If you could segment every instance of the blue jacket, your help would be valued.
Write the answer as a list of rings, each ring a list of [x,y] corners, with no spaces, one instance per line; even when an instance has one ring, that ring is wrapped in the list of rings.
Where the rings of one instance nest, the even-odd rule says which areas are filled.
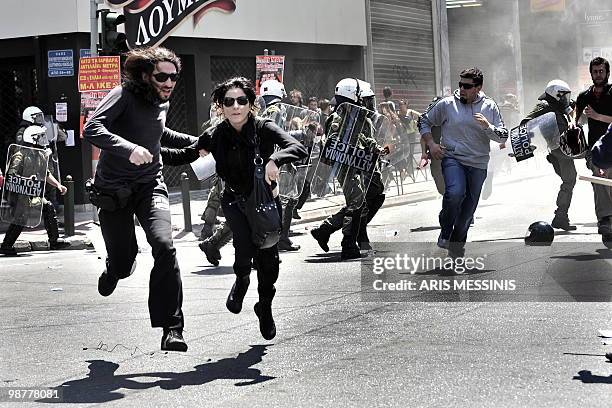
[[[592,161],[595,166],[602,169],[606,169],[612,167],[612,125],[610,125],[607,130],[605,134],[595,143],[591,151],[592,155]]]

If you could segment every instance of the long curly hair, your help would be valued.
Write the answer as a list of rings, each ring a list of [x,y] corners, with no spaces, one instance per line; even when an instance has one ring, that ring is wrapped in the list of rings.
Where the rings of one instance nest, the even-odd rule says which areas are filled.
[[[150,76],[159,62],[171,62],[174,66],[179,74],[182,67],[180,59],[173,51],[163,47],[144,47],[131,50],[126,53],[126,60],[124,66],[124,72],[122,80],[122,84],[123,88],[131,91],[138,95],[140,95],[146,100],[154,104],[159,102],[157,94],[149,82],[143,81],[142,72]]]

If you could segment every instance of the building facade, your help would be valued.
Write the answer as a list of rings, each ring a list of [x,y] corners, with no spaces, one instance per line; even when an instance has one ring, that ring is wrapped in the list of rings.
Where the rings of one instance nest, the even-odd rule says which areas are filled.
[[[336,82],[343,77],[359,77],[371,81],[380,97],[384,86],[392,86],[396,97],[409,99],[415,108],[422,110],[437,92],[433,47],[434,35],[433,22],[437,0],[334,0],[284,1],[260,0],[256,2],[237,1],[232,13],[212,11],[204,15],[197,23],[187,18],[162,45],[174,50],[182,57],[184,68],[172,100],[167,125],[174,129],[196,135],[209,114],[209,96],[215,84],[234,75],[255,77],[255,56],[263,54],[265,49],[285,57],[284,82],[287,90],[299,89],[306,97],[332,98]],[[67,120],[60,124],[66,129],[75,131],[75,146],[58,146],[62,175],[71,175],[75,181],[76,203],[85,203],[83,185],[92,172],[91,146],[79,137],[80,97],[77,85],[78,61],[90,46],[90,2],[82,0],[28,0],[5,0],[0,18],[0,135],[12,135],[17,130],[23,108],[35,104],[48,114],[56,114],[56,104],[67,104]],[[171,186],[178,185],[180,172],[189,168],[165,169],[166,182]],[[7,146],[0,144],[4,156]],[[107,8],[105,3],[98,8]]]

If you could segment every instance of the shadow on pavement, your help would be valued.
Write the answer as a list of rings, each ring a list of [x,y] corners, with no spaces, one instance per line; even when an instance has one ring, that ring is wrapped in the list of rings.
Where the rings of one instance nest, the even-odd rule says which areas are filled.
[[[186,386],[204,385],[213,381],[222,379],[239,380],[234,386],[243,386],[257,384],[276,378],[262,375],[261,370],[251,367],[263,361],[268,345],[252,345],[250,349],[232,358],[226,358],[213,362],[195,366],[194,370],[180,373],[170,372],[152,372],[116,375],[119,364],[103,360],[88,360],[90,371],[85,378],[68,381],[55,388],[61,390],[62,396],[59,400],[42,399],[36,402],[57,403],[101,403],[120,399],[125,397],[124,393],[120,392],[121,389],[144,390],[158,387],[165,390],[174,390]],[[137,381],[140,377],[145,378],[141,381]],[[159,378],[151,382],[151,378]]]
[[[439,226],[421,226],[423,227],[419,227],[411,229],[410,232],[423,232],[430,231],[439,230],[442,228]]]
[[[215,276],[218,275],[227,275],[234,274],[233,267],[229,266],[217,266],[217,267],[210,265],[212,266],[206,267],[205,268],[198,271],[191,272],[191,274],[202,275],[206,276],[211,275]]]
[[[593,383],[608,384],[612,384],[612,374],[606,377],[598,375],[593,375],[591,371],[587,370],[582,370],[578,372],[578,375],[574,376],[573,379],[582,381],[584,383]]]

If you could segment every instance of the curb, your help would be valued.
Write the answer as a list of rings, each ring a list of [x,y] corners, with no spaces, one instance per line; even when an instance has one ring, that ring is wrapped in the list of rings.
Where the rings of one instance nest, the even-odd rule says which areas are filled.
[[[426,192],[422,192],[390,197],[386,198],[382,207],[383,208],[393,207],[418,202],[434,200],[441,196],[436,191],[432,192],[427,190]],[[291,225],[299,225],[322,220],[334,214],[344,206],[342,205],[336,205],[319,209],[301,212],[300,213],[301,219],[298,220],[294,219]]]
[[[412,193],[396,196],[387,197],[382,207],[385,208],[425,201],[435,200],[440,196],[436,191],[421,191],[423,192]],[[294,219],[291,225],[298,225],[323,220],[332,215],[342,208],[344,204],[332,205],[323,208],[299,212],[302,218],[298,220]],[[48,240],[19,240],[13,245],[19,254],[20,253],[35,251],[50,251]],[[63,238],[70,243],[70,247],[61,250],[77,250],[93,248],[91,241],[87,238],[74,236]],[[180,242],[182,238],[174,238],[174,242]]]

